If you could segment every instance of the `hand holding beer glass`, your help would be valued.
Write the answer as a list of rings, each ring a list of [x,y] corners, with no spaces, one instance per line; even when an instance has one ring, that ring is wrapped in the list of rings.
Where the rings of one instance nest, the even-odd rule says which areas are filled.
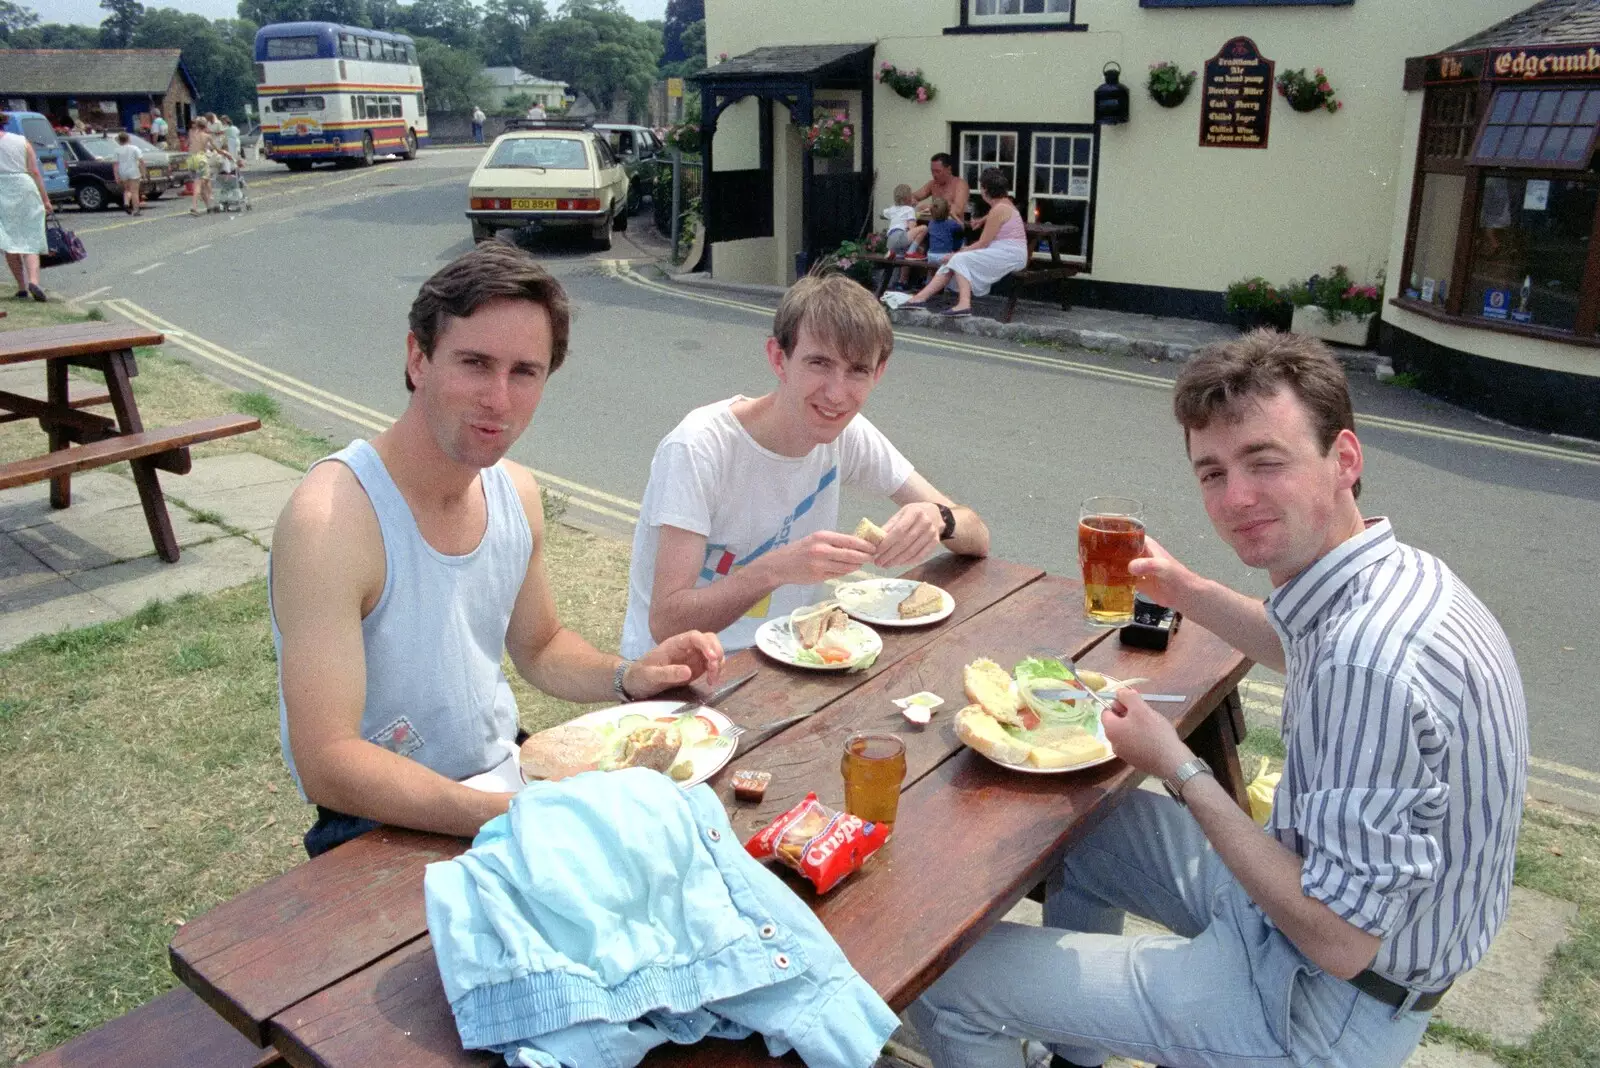
[[[1093,626],[1121,627],[1133,623],[1135,585],[1128,566],[1132,560],[1145,555],[1145,531],[1141,502],[1128,498],[1097,495],[1084,501],[1080,511],[1078,541],[1084,588],[1086,620]]]

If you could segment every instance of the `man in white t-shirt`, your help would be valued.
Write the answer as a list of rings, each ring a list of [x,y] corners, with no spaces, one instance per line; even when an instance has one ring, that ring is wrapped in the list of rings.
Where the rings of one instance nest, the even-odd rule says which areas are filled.
[[[873,562],[886,570],[917,564],[943,545],[953,553],[987,556],[989,532],[978,514],[954,503],[925,479],[859,411],[886,369],[894,337],[886,312],[870,292],[841,274],[804,278],[788,290],[778,307],[765,354],[779,381],[776,390],[757,398],[738,396],[694,410],[658,444],[633,545],[622,655],[636,657],[658,643],[651,635],[689,629],[716,631],[728,652],[750,646],[759,625],[826,596],[816,586]],[[886,537],[877,545],[836,530],[842,484],[891,498],[901,508],[882,526]]]

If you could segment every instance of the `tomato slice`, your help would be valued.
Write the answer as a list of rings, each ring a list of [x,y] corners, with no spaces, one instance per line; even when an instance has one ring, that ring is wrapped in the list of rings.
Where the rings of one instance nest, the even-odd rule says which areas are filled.
[[[1040,724],[1041,720],[1037,713],[1030,708],[1025,706],[1018,713],[1021,723],[1022,729],[1030,731],[1036,729]]]
[[[818,650],[824,663],[843,663],[850,661],[850,654],[844,650],[834,647],[828,647]]]

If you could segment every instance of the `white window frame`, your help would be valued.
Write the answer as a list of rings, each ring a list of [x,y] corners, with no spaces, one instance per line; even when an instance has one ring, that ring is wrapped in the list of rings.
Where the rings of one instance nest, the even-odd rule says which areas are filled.
[[[1030,155],[1028,194],[1024,210],[1026,220],[1032,221],[1034,201],[1042,199],[1081,202],[1085,204],[1084,218],[1087,223],[1092,216],[1094,170],[1095,136],[1089,133],[1053,131],[1034,131]],[[1040,146],[1043,141],[1060,139],[1088,142],[1088,157],[1085,163],[1070,162],[1066,164],[1040,164]],[[1082,195],[1052,193],[1054,172],[1065,169],[1069,176],[1069,190],[1073,179],[1082,179],[1085,191]],[[1087,255],[1062,253],[1061,259],[1081,263],[1087,261]],[[1043,190],[1037,187],[1040,169],[1046,170],[1048,179]],[[1087,249],[1089,236],[1086,229],[1079,237],[1079,249]]]
[[[960,132],[956,174],[968,182],[970,192],[974,195],[979,194],[981,173],[990,166],[997,166],[1010,172],[1011,188],[1016,191],[1018,179],[1017,172],[1020,138],[1016,130],[992,129],[965,129]],[[969,139],[974,139],[978,153],[982,153],[982,140],[986,136],[996,136],[996,156],[1000,156],[1000,146],[1007,137],[1012,143],[1011,161],[1007,163],[999,159],[990,160],[970,157],[968,153]],[[966,212],[971,205],[957,206],[951,205],[953,212]],[[972,168],[971,177],[967,177],[970,164]]]
[[[966,11],[966,24],[974,26],[1002,26],[1019,23],[1032,25],[1056,23],[1072,24],[1075,19],[1075,0],[962,0]],[[1037,3],[1043,10],[1055,6],[1065,6],[1065,11],[1028,11],[1024,9]]]

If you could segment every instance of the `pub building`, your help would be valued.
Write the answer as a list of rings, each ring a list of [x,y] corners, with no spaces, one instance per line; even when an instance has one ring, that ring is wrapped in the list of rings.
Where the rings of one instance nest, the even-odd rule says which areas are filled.
[[[879,228],[896,184],[923,185],[933,152],[947,152],[970,185],[990,166],[1006,173],[1025,219],[1061,227],[1060,256],[1079,271],[1061,286],[1074,305],[1225,322],[1228,285],[1258,276],[1280,286],[1344,265],[1357,285],[1387,281],[1378,345],[1425,388],[1487,413],[1532,427],[1600,438],[1600,345],[1595,344],[1594,267],[1586,258],[1595,200],[1590,87],[1600,90],[1600,0],[1547,0],[1509,19],[1519,0],[1405,0],[1403,18],[1383,0],[706,0],[709,68],[686,88],[701,99],[705,268],[716,280],[782,286],[842,242]],[[1323,69],[1338,106],[1303,109],[1275,88],[1278,77]],[[853,136],[844,152],[809,152],[806,135],[818,116],[843,117]],[[1160,98],[1147,87],[1151,65],[1167,61],[1196,76],[1185,93]],[[933,88],[925,102],[883,80],[885,63]]]
[[[1407,60],[1404,84],[1414,106],[1407,138],[1416,163],[1398,213],[1392,260],[1401,266],[1391,277],[1379,344],[1397,368],[1417,375],[1423,388],[1473,409],[1524,427],[1600,439],[1600,267],[1600,175],[1596,169],[1597,130],[1600,126],[1600,0],[1546,0],[1444,51]]]

